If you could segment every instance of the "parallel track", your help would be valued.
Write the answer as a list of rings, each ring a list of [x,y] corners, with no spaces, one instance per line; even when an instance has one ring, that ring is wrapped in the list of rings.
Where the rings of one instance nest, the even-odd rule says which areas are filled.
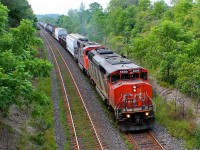
[[[84,143],[81,141],[83,141],[88,137],[79,136],[79,134],[77,134],[77,129],[75,128],[78,128],[74,122],[75,122],[73,117],[77,118],[75,117],[77,116],[73,116],[73,113],[70,107],[71,104],[72,106],[72,103],[70,103],[70,96],[68,96],[68,92],[70,91],[65,89],[69,88],[69,85],[66,85],[65,78],[63,74],[63,69],[67,71],[70,75],[73,85],[70,85],[70,89],[72,86],[76,88],[76,92],[74,92],[74,96],[78,98],[82,103],[84,107],[86,113],[90,122],[90,125],[94,133],[93,134],[94,138],[96,141],[96,145],[92,145],[91,148],[100,149],[105,149],[106,147],[102,139],[101,140],[98,133],[102,132],[98,129],[97,123],[93,122],[91,117],[87,109],[86,104],[85,104],[78,87],[69,68],[62,55],[59,51],[55,44],[53,43],[56,41],[51,39],[53,38],[49,37],[48,38],[49,34],[44,31],[41,31],[41,34],[44,39],[49,46],[49,50],[50,50],[53,57],[55,63],[55,67],[57,71],[62,91],[66,105],[66,109],[67,108],[69,113],[66,114],[67,116],[68,123],[74,138],[72,140],[74,145],[74,149],[84,149],[84,144],[81,145],[80,143]],[[65,68],[61,67],[60,68],[60,64],[62,63],[58,62],[62,60]],[[58,59],[58,54],[61,59],[59,60]]]
[[[76,93],[78,95],[73,95],[78,97],[78,98],[82,103],[89,120],[90,120],[92,130],[93,130],[95,137],[94,137],[97,141],[97,143],[94,147],[94,145],[89,149],[106,149],[107,147],[104,141],[106,139],[101,139],[99,135],[101,134],[101,130],[98,129],[98,124],[99,123],[91,121],[93,120],[82,97],[80,91],[72,74],[69,68],[62,55],[59,51],[57,47],[54,43],[56,41],[51,37],[47,37],[50,35],[44,31],[42,31],[42,35],[45,39],[48,45],[54,60],[59,79],[63,95],[65,100],[67,110],[68,109],[69,110],[67,114],[67,119],[69,127],[71,130],[73,144],[73,149],[86,149],[82,147],[84,146],[79,146],[81,145],[79,141],[82,141],[84,137],[79,137],[76,130],[76,126],[74,123],[73,114],[70,108],[70,102],[68,94],[66,89],[70,87],[71,88],[74,86],[76,90],[77,91],[73,93],[75,94]],[[134,145],[134,149],[141,150],[153,150],[151,149],[158,150],[164,150],[164,149],[154,137],[150,132],[144,132],[146,133],[132,134],[130,133],[126,135],[130,142]],[[70,75],[72,82],[73,80],[73,85],[66,85],[61,68],[58,58],[58,54],[61,59],[63,64],[64,64],[64,70],[68,70],[67,71]]]
[[[164,148],[162,146],[156,139],[150,131],[142,133],[141,132],[139,133],[129,133],[126,135],[129,141],[133,144],[134,148],[134,150],[164,150]]]

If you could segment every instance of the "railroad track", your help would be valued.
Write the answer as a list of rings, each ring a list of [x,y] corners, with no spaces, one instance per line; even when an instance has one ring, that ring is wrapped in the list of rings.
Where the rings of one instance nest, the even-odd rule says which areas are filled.
[[[164,150],[164,148],[162,146],[156,139],[150,131],[146,131],[148,132],[133,133],[129,133],[126,135],[129,141],[133,144],[134,148],[134,150]]]
[[[54,63],[60,84],[65,103],[65,106],[67,110],[66,114],[67,118],[67,122],[69,126],[73,145],[73,149],[106,149],[106,145],[103,139],[100,138],[99,133],[102,131],[98,129],[98,123],[93,121],[92,117],[87,109],[87,107],[81,95],[81,93],[74,79],[69,67],[68,66],[59,50],[54,42],[56,42],[52,37],[48,37],[51,36],[43,30],[41,30],[41,37],[45,40],[48,45],[50,51],[53,58]]]

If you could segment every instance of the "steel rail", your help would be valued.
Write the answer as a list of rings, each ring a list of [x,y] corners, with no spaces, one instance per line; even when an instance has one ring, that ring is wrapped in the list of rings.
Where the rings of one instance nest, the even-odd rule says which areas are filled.
[[[146,146],[146,150],[147,149],[151,146],[155,147],[154,148],[154,150],[163,150],[165,149],[154,136],[150,131],[145,132],[147,133],[138,133],[138,135],[140,135],[145,136],[141,138],[144,140],[146,140],[146,142],[149,147]],[[127,139],[133,144],[134,148],[134,149],[139,150],[143,149],[145,148],[141,148],[140,144],[137,143],[142,142],[137,140],[141,140],[140,138],[138,139],[133,136],[135,135],[131,133],[127,133],[129,134],[126,134]],[[150,145],[149,141],[150,139],[152,143],[151,144],[150,146],[149,143]],[[143,146],[146,144],[144,143],[141,145]]]
[[[54,43],[50,38],[49,39],[53,44],[57,51],[61,57],[67,69],[68,70],[73,81],[77,91],[82,102],[84,106],[84,108],[86,112],[91,123],[93,129],[95,133],[95,135],[102,150],[104,149],[103,144],[102,144],[99,136],[97,132],[97,129],[95,127],[94,122],[93,122],[89,112],[85,103],[79,89],[75,80],[73,76],[71,71],[70,71],[69,67],[64,59],[62,55],[55,44]]]
[[[76,143],[77,149],[80,150],[79,144],[77,136],[76,129],[74,124],[73,117],[69,103],[69,101],[65,86],[63,78],[61,74],[60,68],[57,61],[54,53],[52,48],[50,44],[45,36],[44,32],[43,34],[44,31],[40,32],[44,35],[43,36],[48,44],[49,47],[52,54],[54,58],[54,62],[56,63],[56,67],[58,71],[61,82],[61,84],[64,94],[65,98],[65,102],[67,102],[67,105],[70,113],[70,117],[72,122],[72,125],[74,134],[76,141],[75,139]]]
[[[149,132],[148,130],[148,133],[150,137],[154,142],[155,140],[155,144],[156,143],[158,147],[160,147],[161,150],[164,150],[164,148],[160,143],[155,137],[150,130]]]

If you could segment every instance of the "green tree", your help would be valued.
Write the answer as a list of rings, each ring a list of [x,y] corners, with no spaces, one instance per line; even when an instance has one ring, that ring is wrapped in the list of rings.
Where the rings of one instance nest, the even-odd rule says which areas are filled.
[[[23,58],[21,59],[32,59],[36,52],[35,48],[39,46],[42,42],[40,38],[36,38],[37,33],[35,29],[33,27],[33,22],[29,20],[22,20],[19,27],[11,29],[12,38],[13,42],[12,46],[13,52],[14,53],[17,55],[21,55],[19,56]]]
[[[10,10],[9,12],[9,16],[8,21],[9,19],[9,25],[12,27],[16,27],[21,23],[19,22],[23,19],[27,19],[32,20],[35,22],[37,21],[36,17],[33,13],[32,9],[27,0],[17,0],[19,1],[13,0],[0,0],[0,1],[3,5],[8,6],[6,7]]]
[[[54,25],[56,25],[57,20],[56,19],[49,16],[45,16],[41,18],[38,20],[44,22]]]
[[[111,11],[111,12],[116,9],[121,8],[121,9],[125,9],[129,6],[134,5],[138,5],[138,1],[140,0],[111,0],[109,4],[109,8],[108,6],[109,11]]]
[[[189,30],[193,31],[193,33],[197,39],[198,38],[200,37],[200,30],[199,32],[200,24],[200,14],[199,16],[200,12],[200,1],[197,1],[197,3],[193,4],[193,6],[188,12],[185,16],[184,18],[184,22],[189,29]]]
[[[87,33],[87,35],[90,39],[98,42],[103,43],[104,39],[105,41],[106,33],[107,29],[105,25],[106,23],[106,17],[107,15],[103,12],[103,8],[102,7],[99,3],[95,2],[89,5],[89,16],[90,20],[87,26],[87,31],[91,31]]]
[[[0,35],[1,37],[3,33],[6,25],[7,24],[8,10],[7,8],[0,3]]]
[[[152,13],[154,17],[155,16],[156,19],[161,19],[164,13],[167,9],[168,6],[167,5],[164,1],[157,1],[159,2],[155,2],[153,8],[152,12],[153,11]]]
[[[35,91],[35,90],[31,82],[33,77],[46,76],[48,75],[51,68],[51,66],[49,62],[36,58],[35,59],[36,53],[36,48],[41,44],[41,40],[37,36],[36,31],[33,27],[32,21],[26,20],[22,20],[19,27],[11,29],[9,34],[11,41],[10,40],[11,47],[5,47],[7,46],[0,47],[0,105],[0,111],[4,114],[2,115],[7,115],[9,111],[10,106],[14,104],[18,106],[22,106],[23,105],[28,106],[32,101],[31,96]],[[5,42],[5,39],[1,40]],[[3,38],[5,37],[0,37]]]
[[[192,8],[193,6],[193,1],[191,0],[178,0],[176,4],[176,6],[175,4],[173,8],[174,10],[174,17],[175,21],[180,22],[184,22],[184,19],[185,17]]]

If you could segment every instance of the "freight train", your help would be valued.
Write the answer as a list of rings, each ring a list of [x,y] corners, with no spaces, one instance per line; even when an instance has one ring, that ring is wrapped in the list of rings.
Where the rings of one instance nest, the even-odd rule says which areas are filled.
[[[120,130],[125,131],[133,131],[146,129],[150,129],[154,127],[155,121],[154,106],[152,98],[152,87],[148,80],[148,71],[144,68],[137,65],[133,63],[129,60],[99,44],[94,42],[89,41],[87,38],[79,34],[67,34],[67,31],[65,29],[56,27],[49,24],[44,23],[40,22],[39,24],[44,28],[71,54],[78,64],[81,69],[88,77],[95,86],[97,91],[110,110],[113,110],[116,119]]]

